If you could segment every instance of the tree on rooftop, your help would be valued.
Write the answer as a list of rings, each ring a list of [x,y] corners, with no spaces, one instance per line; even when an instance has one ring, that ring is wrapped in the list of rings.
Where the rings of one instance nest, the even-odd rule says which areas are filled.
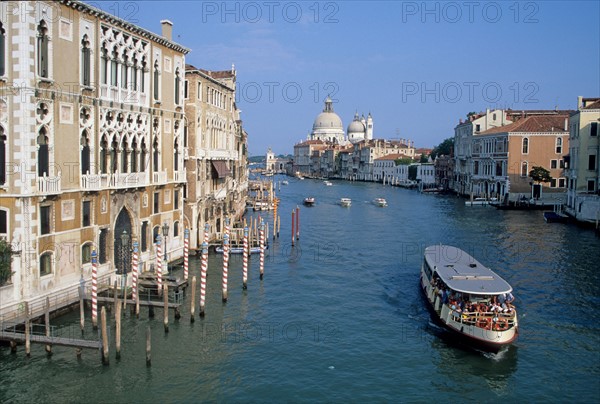
[[[435,146],[431,153],[431,157],[435,160],[436,157],[442,155],[450,156],[453,152],[454,143],[454,139],[453,137],[445,139],[442,143],[438,144],[440,145]]]
[[[413,160],[410,158],[398,158],[400,159],[396,159],[395,162],[396,165],[408,165],[413,163]]]

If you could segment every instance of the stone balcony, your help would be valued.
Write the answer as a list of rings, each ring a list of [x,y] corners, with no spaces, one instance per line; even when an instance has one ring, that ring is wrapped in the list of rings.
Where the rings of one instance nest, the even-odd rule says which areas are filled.
[[[61,193],[62,188],[61,187],[61,176],[43,176],[41,177],[37,177],[37,190],[38,194],[48,195],[57,194]]]

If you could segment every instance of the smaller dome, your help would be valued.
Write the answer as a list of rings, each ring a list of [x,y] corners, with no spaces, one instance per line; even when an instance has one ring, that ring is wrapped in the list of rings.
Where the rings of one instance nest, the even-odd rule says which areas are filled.
[[[354,120],[350,123],[347,130],[348,134],[353,133],[357,133],[364,134],[365,130],[365,128],[363,124],[359,121]]]
[[[364,124],[359,120],[358,113],[355,113],[354,119],[349,125],[347,129],[348,134],[355,133],[360,134],[364,134],[366,128]]]

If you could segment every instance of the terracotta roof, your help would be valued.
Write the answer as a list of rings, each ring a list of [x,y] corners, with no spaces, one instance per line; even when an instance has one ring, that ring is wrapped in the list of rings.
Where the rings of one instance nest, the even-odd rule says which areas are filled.
[[[492,128],[486,131],[482,132],[474,136],[498,133],[521,132],[537,133],[546,132],[565,132],[565,119],[569,119],[568,115],[533,115],[519,120],[511,124],[503,126]]]
[[[204,69],[198,68],[190,64],[186,64],[186,71],[195,71],[193,70],[199,71],[215,79],[232,78],[236,77],[235,76],[234,72],[230,70],[216,71],[211,71]]]
[[[391,160],[393,161],[401,158],[405,158],[406,156],[399,154],[391,154],[389,155],[388,155],[375,159],[375,161],[387,160]]]
[[[294,146],[295,147],[301,146],[316,145],[325,145],[325,142],[317,139],[318,140],[307,140],[299,143]]]
[[[430,148],[419,148],[415,150],[415,153],[419,154],[429,154],[434,150]]]

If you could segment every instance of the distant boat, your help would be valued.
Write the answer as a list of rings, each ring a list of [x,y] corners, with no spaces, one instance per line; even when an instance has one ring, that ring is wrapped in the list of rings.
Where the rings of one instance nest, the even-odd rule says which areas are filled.
[[[341,198],[340,201],[340,205],[344,207],[350,207],[352,202],[350,198]]]
[[[381,207],[385,207],[388,206],[387,201],[383,198],[375,198],[373,201],[373,203],[377,206]]]
[[[315,203],[315,198],[313,197],[305,197],[303,203],[307,206],[313,206]]]
[[[283,180],[282,183],[282,185],[287,185],[290,183],[286,180]]]
[[[332,182],[328,181],[324,181],[324,185],[328,186],[332,186],[333,184]]]

